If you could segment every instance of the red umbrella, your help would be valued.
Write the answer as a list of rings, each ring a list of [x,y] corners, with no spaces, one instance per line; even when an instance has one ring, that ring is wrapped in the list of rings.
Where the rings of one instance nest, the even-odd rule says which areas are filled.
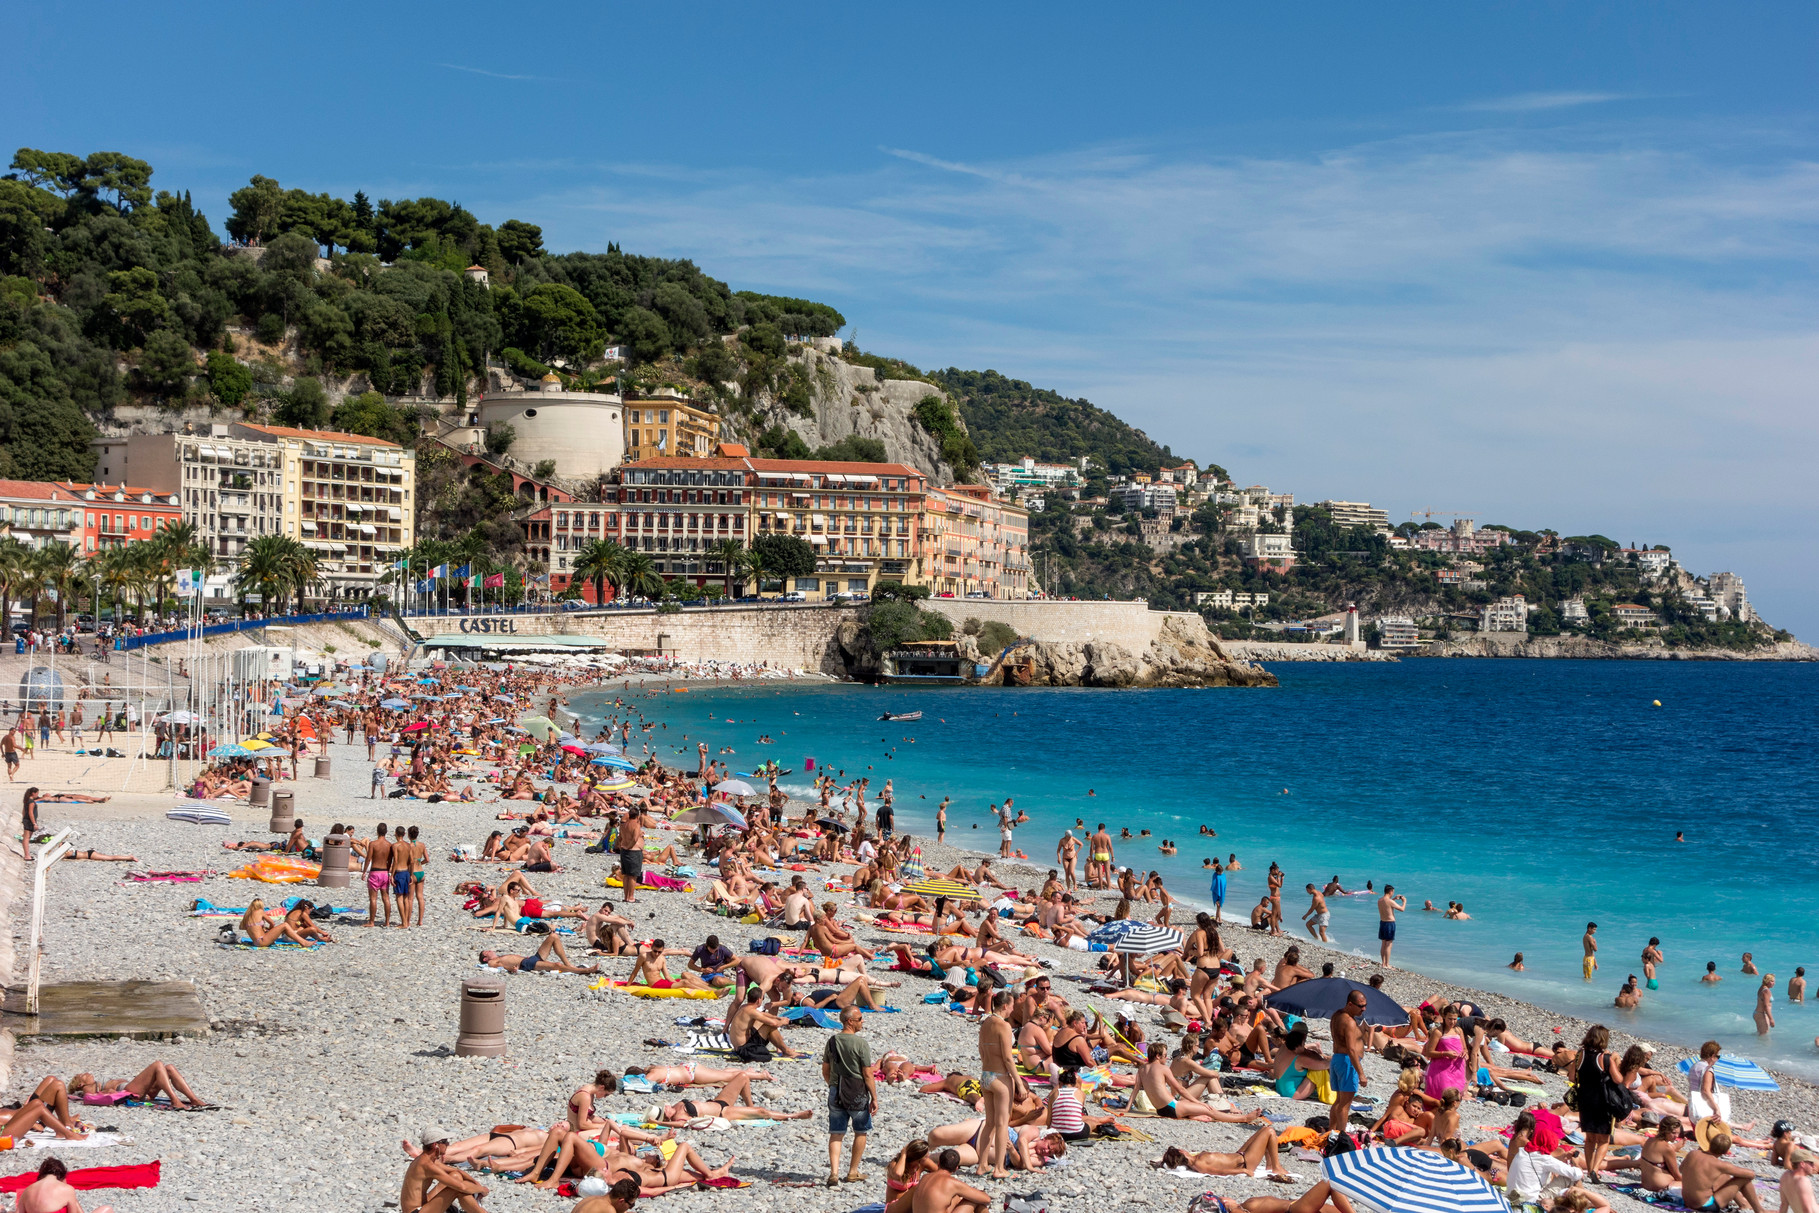
[[[430,728],[429,722],[420,720],[404,727],[403,732],[411,732]]]

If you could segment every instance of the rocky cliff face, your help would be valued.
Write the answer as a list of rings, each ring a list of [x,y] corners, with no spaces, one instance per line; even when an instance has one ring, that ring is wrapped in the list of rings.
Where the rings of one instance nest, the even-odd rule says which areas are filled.
[[[941,458],[939,441],[915,419],[913,408],[924,396],[946,394],[931,382],[880,378],[873,368],[853,365],[828,352],[800,346],[790,360],[809,373],[813,416],[798,415],[768,400],[762,407],[762,428],[779,423],[795,431],[811,448],[829,445],[852,435],[883,441],[887,461],[905,463],[926,473],[934,484],[947,484],[963,478]]]
[[[1415,656],[1430,657],[1499,657],[1729,661],[1819,661],[1819,649],[1796,641],[1780,642],[1748,650],[1706,649],[1671,649],[1661,640],[1639,643],[1617,643],[1580,636],[1529,637],[1518,633],[1491,633],[1427,645]]]

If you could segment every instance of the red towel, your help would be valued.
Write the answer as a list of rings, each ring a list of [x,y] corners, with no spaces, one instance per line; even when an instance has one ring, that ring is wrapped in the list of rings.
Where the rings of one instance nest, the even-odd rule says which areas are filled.
[[[106,1188],[128,1189],[157,1186],[160,1181],[161,1161],[154,1161],[147,1164],[97,1167],[71,1170],[64,1181],[77,1190],[92,1190]],[[0,1192],[19,1192],[40,1178],[35,1170],[24,1174],[0,1177]]]

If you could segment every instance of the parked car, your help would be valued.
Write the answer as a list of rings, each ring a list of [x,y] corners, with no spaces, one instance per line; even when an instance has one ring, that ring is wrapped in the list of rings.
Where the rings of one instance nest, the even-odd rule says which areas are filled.
[[[806,594],[801,591],[791,591],[781,595],[779,600],[785,602],[807,602]]]

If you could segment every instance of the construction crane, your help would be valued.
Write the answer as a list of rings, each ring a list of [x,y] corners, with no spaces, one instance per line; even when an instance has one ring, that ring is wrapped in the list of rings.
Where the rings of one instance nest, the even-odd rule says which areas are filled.
[[[1468,516],[1464,511],[1448,509],[1437,510],[1433,509],[1418,509],[1410,511],[1410,519],[1420,516],[1431,522],[1432,518],[1437,515],[1449,515],[1453,517]]]

